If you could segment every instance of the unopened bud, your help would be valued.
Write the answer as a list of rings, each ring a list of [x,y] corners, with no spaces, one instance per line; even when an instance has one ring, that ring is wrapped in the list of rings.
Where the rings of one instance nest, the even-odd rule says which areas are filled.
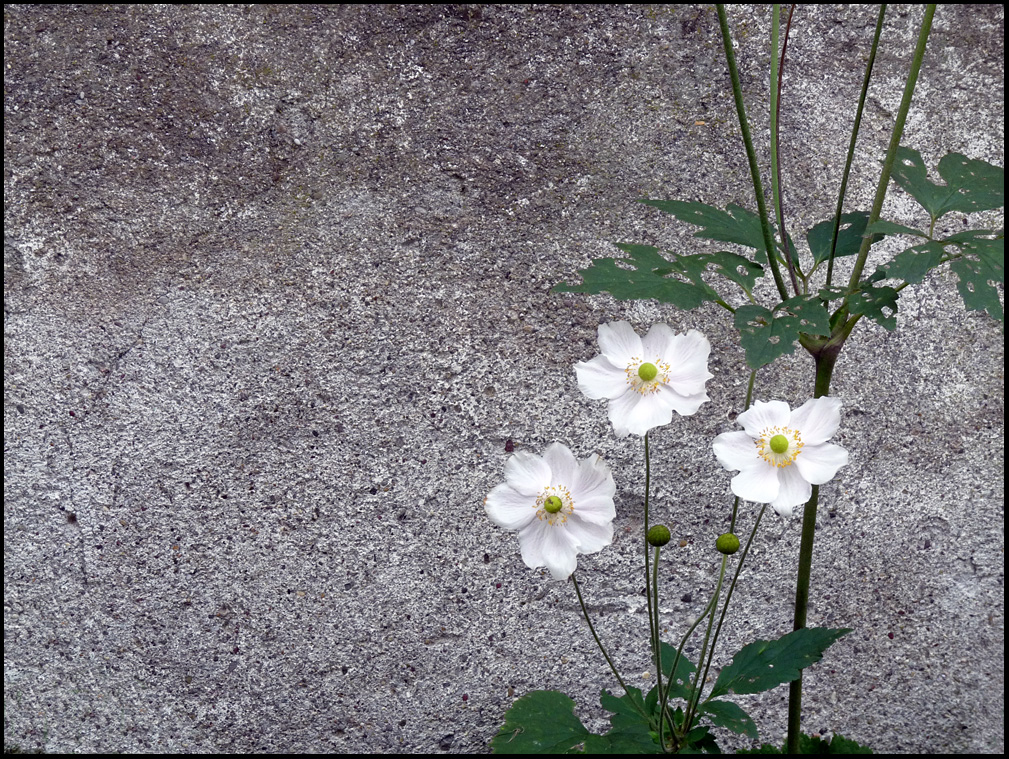
[[[740,544],[738,537],[732,533],[726,533],[719,536],[716,542],[716,547],[719,552],[725,555],[732,555],[738,551]]]
[[[671,539],[671,535],[669,529],[664,525],[659,524],[651,527],[648,531],[646,537],[648,543],[655,547],[660,547],[669,543]]]

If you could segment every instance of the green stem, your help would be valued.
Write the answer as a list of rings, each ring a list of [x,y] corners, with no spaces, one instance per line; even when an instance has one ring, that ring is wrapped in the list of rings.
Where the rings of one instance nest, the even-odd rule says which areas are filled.
[[[783,203],[781,191],[781,175],[779,158],[780,144],[779,120],[780,116],[780,100],[783,87],[783,71],[792,15],[795,5],[792,4],[786,24],[785,38],[781,48],[780,65],[778,58],[778,45],[780,6],[776,3],[772,7],[772,37],[770,86],[771,162],[772,195],[779,232],[785,254],[785,260],[795,295],[800,294],[795,267],[789,246],[784,219]]]
[[[812,485],[810,498],[804,506],[795,599],[793,629],[798,630],[806,626],[812,560],[819,489],[819,485]],[[800,677],[790,683],[789,692],[788,723],[786,745],[787,753],[798,753],[799,745],[802,689],[802,674],[800,670]],[[816,375],[814,389],[814,398],[827,396],[837,355],[822,355],[816,358]]]
[[[700,702],[700,698],[711,662],[711,657],[708,653],[708,645],[714,624],[714,620],[724,576],[728,557],[723,555],[718,581],[710,605],[710,613],[707,627],[698,660],[698,667],[696,671],[696,675],[687,708],[684,712],[684,727],[688,728],[695,716],[697,708]]]
[[[725,53],[729,70],[735,103],[754,188],[764,243],[770,268],[780,296],[783,301],[789,298],[778,264],[775,245],[773,239],[758,167],[745,111],[741,87],[724,5],[716,4]]]
[[[571,578],[573,582],[579,602],[590,631],[612,672],[626,694],[630,693],[628,687],[620,675],[607,652],[593,625],[586,605],[581,594],[579,585],[574,573],[572,573]],[[629,699],[637,710],[648,720],[654,728],[654,724],[650,716],[634,703],[633,699]]]
[[[890,177],[923,59],[926,46],[936,8],[936,4],[928,4],[926,9],[901,102],[898,111],[870,215],[868,222],[869,226],[878,221],[889,183]],[[875,236],[867,235],[863,240],[849,281],[848,290],[852,294],[857,290],[868,254]]]
[[[872,70],[883,25],[886,8],[886,4],[881,4],[874,36],[864,77],[844,170],[842,178],[833,226],[825,287],[830,289],[836,245],[847,184],[853,159],[862,116]]]

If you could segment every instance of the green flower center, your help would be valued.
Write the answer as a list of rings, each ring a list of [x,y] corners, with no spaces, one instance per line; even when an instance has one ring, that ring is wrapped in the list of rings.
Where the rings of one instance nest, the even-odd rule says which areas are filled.
[[[640,379],[646,382],[650,382],[655,379],[658,374],[658,369],[654,364],[646,362],[640,365],[637,372]]]
[[[554,514],[560,511],[563,507],[563,502],[559,497],[552,495],[545,499],[543,507],[545,511],[551,514]]]
[[[799,431],[788,427],[771,427],[762,431],[760,437],[754,441],[756,446],[758,455],[771,466],[782,468],[792,465],[800,454],[804,446]]]
[[[769,446],[774,453],[779,455],[785,453],[789,447],[789,442],[786,436],[781,434],[777,434],[772,437],[769,442]]]

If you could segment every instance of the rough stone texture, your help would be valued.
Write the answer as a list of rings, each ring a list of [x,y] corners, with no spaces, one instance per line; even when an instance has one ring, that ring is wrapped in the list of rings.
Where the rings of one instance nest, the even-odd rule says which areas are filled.
[[[606,456],[618,483],[615,545],[579,563],[598,627],[634,684],[648,685],[640,557],[641,439],[613,437],[602,404],[581,397],[570,366],[596,354],[596,325],[616,318],[702,329],[713,342],[711,404],[654,434],[655,516],[671,524],[662,613],[669,640],[677,639],[714,587],[717,558],[710,546],[728,522],[728,480],[708,446],[740,410],[746,375],[737,336],[719,308],[691,311],[548,291],[624,239],[681,251],[712,249],[671,218],[634,202],[643,196],[753,205],[715,17],[710,7],[589,6],[4,7],[4,513],[4,744],[50,751],[484,751],[514,698],[537,687],[568,691],[591,728],[604,727],[598,691],[616,687],[582,620],[570,586],[521,565],[515,536],[489,525],[480,501],[501,479],[507,449],[541,451],[553,440]],[[960,305],[951,274],[942,271],[902,293],[896,333],[861,323],[840,359],[832,391],[845,402],[840,439],[852,461],[823,492],[809,623],[853,628],[808,675],[803,725],[811,733],[838,731],[885,752],[1002,752],[1004,743],[1004,345],[1001,325]],[[791,227],[800,231],[831,213],[875,15],[869,8],[816,6],[797,9],[785,86],[783,160]],[[949,150],[1004,164],[1004,14],[1002,6],[940,8],[904,139],[933,164]],[[720,650],[787,631],[800,522],[772,517],[763,525]],[[853,206],[868,207],[920,20],[921,8],[891,7],[850,191]],[[757,144],[766,145],[767,9],[732,7],[731,19]],[[800,403],[811,394],[811,361],[800,351],[759,376],[757,396]],[[768,741],[783,737],[785,689],[744,699]],[[905,223],[926,223],[904,195],[892,191],[885,215]],[[1001,211],[971,222],[1004,226]],[[720,731],[726,749],[745,744]]]

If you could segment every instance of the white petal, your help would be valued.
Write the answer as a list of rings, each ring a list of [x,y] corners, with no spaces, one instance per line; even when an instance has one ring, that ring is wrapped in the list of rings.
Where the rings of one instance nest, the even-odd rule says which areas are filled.
[[[551,482],[551,469],[544,459],[531,453],[525,451],[516,453],[506,462],[505,469],[506,481],[518,492],[536,498]]]
[[[763,463],[758,454],[755,442],[747,433],[738,431],[719,434],[713,442],[713,447],[716,458],[723,467],[728,470],[744,470],[755,466],[759,463]]]
[[[690,416],[697,412],[701,405],[709,400],[708,396],[703,390],[703,381],[700,385],[702,389],[700,393],[692,395],[685,395],[678,392],[672,387],[668,386],[661,386],[657,395],[665,405],[675,411],[682,416]]]
[[[710,343],[704,335],[696,330],[691,330],[685,335],[676,335],[671,342],[668,351],[661,359],[671,366],[669,376],[669,384],[680,396],[695,396],[704,393],[704,384],[714,376],[706,369],[710,352]]]
[[[840,421],[841,399],[825,396],[818,398],[811,399],[793,412],[791,418],[790,426],[799,431],[805,445],[818,445],[830,439],[837,431]]]
[[[780,487],[779,494],[771,503],[776,512],[783,516],[791,516],[795,507],[806,503],[811,495],[811,485],[804,479],[796,467],[792,465],[778,470]]]
[[[668,325],[659,323],[653,325],[641,340],[643,352],[641,356],[642,360],[657,363],[658,360],[666,360],[667,355],[672,351],[672,346],[677,336]]]
[[[770,503],[778,497],[780,488],[779,483],[778,469],[761,460],[759,465],[751,465],[740,471],[731,481],[731,489],[734,494],[745,500],[760,503]]]
[[[672,411],[657,395],[643,395],[631,390],[617,398],[610,400],[608,410],[609,418],[617,435],[622,438],[629,433],[643,435],[656,426],[661,426],[671,423]]]
[[[601,351],[615,366],[626,367],[635,357],[641,360],[643,349],[641,339],[634,330],[630,323],[625,321],[619,321],[606,324],[601,324],[598,328],[598,338]]]
[[[810,483],[818,485],[826,483],[834,477],[840,467],[845,466],[848,462],[848,452],[843,447],[833,444],[826,443],[819,445],[805,445],[792,466],[797,467],[802,477]]]
[[[589,399],[614,398],[626,391],[628,387],[627,376],[625,370],[626,366],[617,367],[605,356],[600,355],[587,362],[580,362],[575,365],[576,376],[579,388]]]
[[[594,553],[611,544],[613,533],[613,525],[609,523],[601,525],[577,520],[577,511],[568,521],[565,527],[572,537],[577,541],[579,553],[586,554]]]
[[[543,566],[547,567],[555,579],[566,579],[575,570],[578,550],[575,538],[566,530],[559,526],[552,526],[545,520],[537,520],[519,534],[519,540],[522,557],[527,566],[534,569]]]
[[[780,401],[762,402],[757,400],[750,409],[738,415],[736,420],[753,439],[759,438],[764,430],[770,427],[788,427],[790,423],[791,412],[787,403]]]
[[[491,521],[501,527],[511,530],[520,530],[526,527],[536,516],[537,511],[535,497],[521,494],[508,484],[503,484],[494,488],[487,496],[484,503],[486,512]]]
[[[613,505],[613,498],[616,489],[614,480],[609,468],[600,457],[593,455],[579,464],[575,477],[568,485],[576,504],[580,508],[585,508],[585,504],[595,504],[589,508],[597,511],[602,510],[611,512],[610,520],[615,516],[615,509]]]
[[[560,485],[570,489],[571,483],[577,478],[578,468],[578,463],[570,449],[559,443],[552,443],[544,453],[544,460],[549,467],[551,473],[549,485]]]

